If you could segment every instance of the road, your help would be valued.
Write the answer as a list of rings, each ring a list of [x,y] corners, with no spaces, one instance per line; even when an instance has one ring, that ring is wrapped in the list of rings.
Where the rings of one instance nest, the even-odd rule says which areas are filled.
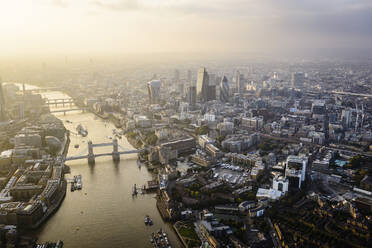
[[[199,238],[202,242],[202,244],[207,243],[209,243],[207,239],[204,235],[202,231],[201,230],[201,222],[200,220],[196,222],[194,222],[195,229],[195,233],[196,232]]]
[[[266,220],[270,227],[270,232],[269,232],[275,248],[280,248],[282,247],[279,239],[277,236],[276,232],[272,223],[270,219],[271,218],[266,218]]]

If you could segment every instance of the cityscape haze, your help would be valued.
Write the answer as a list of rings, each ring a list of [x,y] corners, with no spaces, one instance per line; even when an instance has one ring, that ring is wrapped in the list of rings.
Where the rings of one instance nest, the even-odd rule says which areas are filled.
[[[0,8],[0,247],[40,248],[153,247],[228,248],[372,247],[372,0],[84,0],[2,0]]]

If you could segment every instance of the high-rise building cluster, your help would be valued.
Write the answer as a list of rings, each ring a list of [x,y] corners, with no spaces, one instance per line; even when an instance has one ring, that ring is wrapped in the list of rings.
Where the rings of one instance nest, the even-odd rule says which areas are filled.
[[[291,80],[291,84],[292,88],[302,88],[304,84],[305,78],[305,74],[302,72],[293,72],[292,75]]]
[[[160,98],[161,80],[153,80],[149,82],[148,81],[147,85],[149,96],[149,101],[152,105],[153,104],[159,103],[160,99]]]

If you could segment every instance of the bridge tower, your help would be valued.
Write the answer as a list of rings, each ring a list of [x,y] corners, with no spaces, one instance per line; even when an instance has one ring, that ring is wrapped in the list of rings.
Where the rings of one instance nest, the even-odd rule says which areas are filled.
[[[92,141],[89,141],[88,144],[88,164],[95,164],[95,157],[93,151],[93,146]]]
[[[120,161],[120,155],[118,151],[118,141],[117,139],[113,139],[113,150],[112,157],[114,162],[116,162]]]

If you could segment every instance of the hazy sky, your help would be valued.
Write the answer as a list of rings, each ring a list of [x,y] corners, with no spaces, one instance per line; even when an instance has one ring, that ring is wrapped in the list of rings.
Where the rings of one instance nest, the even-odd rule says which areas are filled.
[[[280,51],[301,50],[312,50],[320,48],[353,49],[372,49],[372,0],[0,0],[0,56],[61,55],[69,55],[138,53],[177,52],[216,52],[220,53],[243,52],[267,53]]]

